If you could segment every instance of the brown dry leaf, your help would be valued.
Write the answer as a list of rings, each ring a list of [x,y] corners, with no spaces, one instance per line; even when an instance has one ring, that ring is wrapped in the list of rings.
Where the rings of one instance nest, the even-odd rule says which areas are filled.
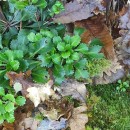
[[[9,130],[16,130],[14,128],[14,124],[12,122],[12,124],[5,122],[4,121],[3,126],[4,128],[2,129]]]
[[[88,121],[88,117],[87,114],[82,113],[84,112],[88,109],[87,108],[86,106],[79,106],[81,107],[74,108],[72,115],[72,116],[69,120],[69,126],[71,129],[72,130],[85,130],[85,125]]]
[[[24,126],[22,122],[24,121],[24,119],[28,117],[28,113],[32,113],[32,112],[34,108],[34,106],[32,102],[28,99],[27,98],[26,103],[24,106],[20,107],[17,108],[15,112],[15,119],[14,126],[15,130],[25,130]]]
[[[6,74],[8,75],[6,76],[8,76],[10,80],[10,84],[16,86],[16,82],[18,85],[19,83],[20,89],[18,90],[19,92],[21,89],[22,94],[23,96],[27,97],[33,102],[35,107],[36,107],[40,104],[41,100],[43,103],[44,101],[49,99],[50,95],[53,98],[59,98],[58,95],[57,96],[52,88],[51,88],[53,84],[53,82],[51,79],[48,83],[44,84],[37,84],[30,81],[29,82],[24,73],[20,73],[18,74],[14,72],[10,72]],[[21,86],[20,85],[22,85],[22,91],[21,88]]]
[[[33,83],[27,80],[29,79],[26,79],[25,74],[21,72],[19,74],[15,72],[8,72],[7,75],[10,80],[10,86],[15,85],[13,84],[18,83],[22,85],[22,90],[21,91],[23,96],[26,96],[28,94],[27,89],[28,88],[34,85],[33,84]]]
[[[103,5],[101,4],[102,2],[102,0],[83,0],[80,2],[76,1],[78,0],[74,0],[70,2],[65,5],[65,11],[61,12],[60,14],[55,16],[54,21],[56,22],[65,23],[69,23],[77,21],[84,19],[86,19],[94,15],[92,14],[95,13],[97,14],[101,12],[105,11],[105,9]]]
[[[63,96],[72,96],[73,98],[78,100],[82,102],[86,102],[85,101],[87,94],[87,92],[86,87],[84,83],[77,82],[77,81],[72,79],[68,79],[62,83],[60,87],[60,94]]]
[[[105,25],[103,21],[104,17],[105,16],[98,15],[100,16],[95,16],[89,19],[83,20],[76,22],[75,23],[75,27],[82,27],[86,29],[86,30],[81,36],[82,42],[87,43],[92,39],[95,38],[95,37],[100,39],[104,45],[102,51],[106,57],[106,58],[110,60],[114,60],[116,56],[115,55],[114,49],[112,36],[111,35],[109,31],[107,26]]]
[[[19,123],[21,127],[22,128],[18,127],[21,128],[18,130],[27,130],[28,129],[33,130],[37,130],[37,129],[39,122],[40,121],[38,121],[33,118],[29,117],[30,118],[25,118],[24,120]]]

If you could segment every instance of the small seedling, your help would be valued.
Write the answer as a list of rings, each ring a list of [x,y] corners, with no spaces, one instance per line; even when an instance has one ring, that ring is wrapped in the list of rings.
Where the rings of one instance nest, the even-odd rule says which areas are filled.
[[[117,84],[118,82],[118,87],[117,85],[116,90],[122,92],[126,92],[126,91],[129,87],[129,82],[128,81],[124,81],[124,82],[120,80],[118,80]]]

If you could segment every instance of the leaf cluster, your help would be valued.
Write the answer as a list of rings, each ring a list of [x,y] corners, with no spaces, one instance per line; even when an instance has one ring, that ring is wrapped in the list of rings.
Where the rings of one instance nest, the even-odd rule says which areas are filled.
[[[82,43],[81,44],[81,39],[79,35],[70,36],[68,35],[63,36],[65,37],[60,37],[56,31],[56,29],[53,34],[53,30],[50,31],[46,29],[42,29],[41,28],[40,33],[36,33],[36,34],[32,32],[28,35],[28,39],[31,43],[35,43],[40,39],[45,39],[46,43],[43,50],[39,51],[39,56],[38,54],[37,60],[41,61],[41,67],[48,68],[53,68],[53,75],[56,83],[60,84],[65,78],[66,77],[70,77],[72,76],[77,79],[84,78],[82,79],[87,79],[89,76],[86,65],[89,59],[102,58],[103,58],[103,54],[99,53],[102,47],[103,46],[97,45],[95,45],[91,43],[89,45]]]
[[[59,30],[54,29],[50,28],[45,28],[40,30],[40,32],[37,32],[33,30],[21,29],[18,34],[18,35],[13,38],[11,42],[9,42],[9,48],[5,47],[4,48],[0,53],[0,69],[1,75],[0,74],[1,79],[7,72],[11,71],[20,72],[20,71],[24,72],[28,70],[32,70],[32,77],[34,81],[39,82],[46,83],[49,79],[48,69],[52,69],[54,80],[55,78],[55,83],[58,84],[62,83],[66,77],[73,77],[77,79],[85,79],[89,78],[89,73],[86,64],[90,63],[90,60],[103,58],[103,54],[99,53],[102,47],[99,41],[95,39],[89,44],[87,44],[81,43],[81,39],[79,35],[75,32],[75,36],[64,35],[66,36],[60,36],[59,34]],[[3,42],[5,38],[7,37],[3,37]]]
[[[129,82],[130,81],[126,81],[118,80],[117,83],[118,83],[116,88],[119,93],[119,91],[122,92],[126,92],[129,87],[130,87]]]
[[[23,106],[25,103],[26,99],[24,97],[20,96],[15,97],[13,94],[7,93],[5,91],[3,87],[0,87],[0,123],[1,125],[4,121],[8,121],[6,122],[10,123],[14,122],[15,119],[14,114],[14,110],[15,110],[17,106]]]
[[[0,32],[3,33],[4,33],[12,28],[16,30],[22,26],[22,27],[27,28],[34,28],[37,30],[38,30],[44,26],[48,26],[51,23],[53,23],[52,18],[54,15],[60,13],[63,9],[64,11],[64,7],[63,5],[60,1],[56,0],[32,0],[28,1],[14,0],[9,0],[8,2],[7,0],[3,6],[3,10],[4,14],[3,17],[6,19],[0,19]],[[22,21],[22,25],[20,24]]]

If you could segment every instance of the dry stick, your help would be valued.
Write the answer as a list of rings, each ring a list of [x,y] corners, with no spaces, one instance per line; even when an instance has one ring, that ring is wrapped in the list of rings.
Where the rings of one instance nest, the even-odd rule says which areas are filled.
[[[20,31],[22,28],[22,20],[20,23]]]
[[[0,7],[0,20],[7,22],[5,21],[7,21],[2,11],[1,5]]]

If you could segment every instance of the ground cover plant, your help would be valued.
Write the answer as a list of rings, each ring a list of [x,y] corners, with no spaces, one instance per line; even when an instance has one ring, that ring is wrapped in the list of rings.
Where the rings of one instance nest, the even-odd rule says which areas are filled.
[[[130,96],[129,92],[130,86],[129,87],[127,90],[127,94],[126,92],[119,91],[115,88],[118,86],[118,83],[114,84],[102,85],[94,86],[90,86],[88,87],[90,94],[88,100],[87,98],[88,106],[88,114],[90,117],[86,130],[106,130],[126,130],[130,129],[130,124],[129,126],[130,118],[130,112],[129,107],[130,101],[129,103]]]
[[[64,130],[62,129],[70,130],[101,129],[129,129],[129,116],[128,104],[129,94],[129,70],[130,66],[129,57],[130,52],[129,45],[129,1],[125,0],[118,1],[94,0],[72,0],[23,0],[9,0],[7,1],[0,1],[0,82],[0,129],[5,130],[44,130]],[[109,84],[104,86],[92,87],[92,86],[98,84]],[[120,109],[124,110],[119,116]],[[106,109],[101,111],[105,105]],[[116,32],[119,32],[121,36],[119,39],[119,34]],[[117,25],[121,30],[117,29]],[[116,83],[110,85],[109,83]]]

